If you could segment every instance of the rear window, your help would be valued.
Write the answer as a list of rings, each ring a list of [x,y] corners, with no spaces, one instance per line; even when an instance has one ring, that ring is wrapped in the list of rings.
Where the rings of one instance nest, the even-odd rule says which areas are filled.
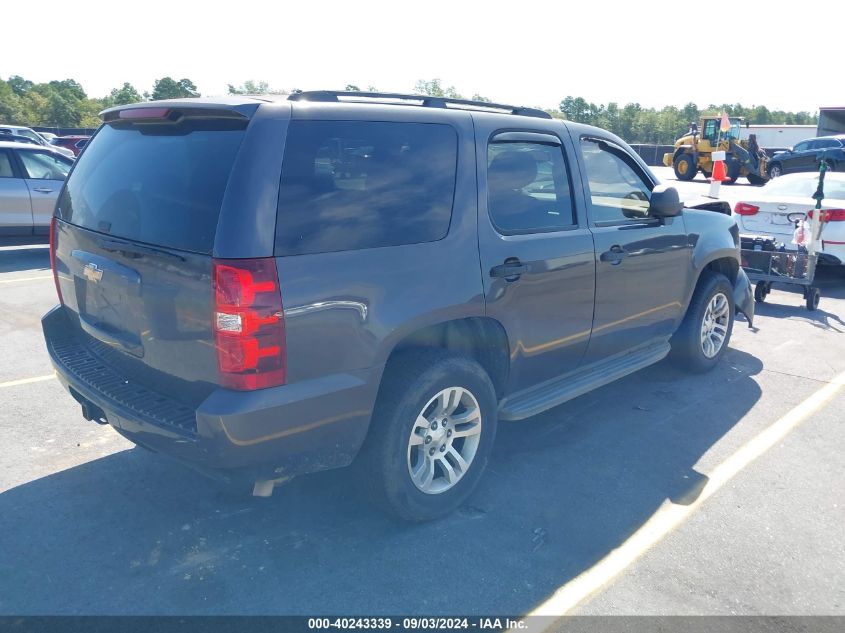
[[[215,233],[225,188],[243,135],[243,130],[205,120],[194,126],[181,126],[177,129],[168,126],[124,127],[104,126],[79,158],[58,205],[62,219],[81,227],[122,238],[176,249],[208,254],[212,252]]]
[[[451,126],[438,124],[349,121],[293,121],[289,128],[282,169],[275,253],[282,256],[379,247],[439,240],[448,233],[454,194],[457,154],[457,134]]]

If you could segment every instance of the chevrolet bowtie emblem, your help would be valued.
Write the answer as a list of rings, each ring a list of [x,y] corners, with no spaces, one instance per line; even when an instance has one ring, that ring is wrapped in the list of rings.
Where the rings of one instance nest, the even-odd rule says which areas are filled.
[[[95,283],[100,281],[104,272],[94,263],[89,263],[84,266],[83,271],[84,276],[90,281]]]

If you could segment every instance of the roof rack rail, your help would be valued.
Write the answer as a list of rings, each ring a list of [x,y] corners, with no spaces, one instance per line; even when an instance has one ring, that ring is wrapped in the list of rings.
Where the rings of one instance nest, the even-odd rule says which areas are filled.
[[[449,108],[484,111],[495,113],[507,113],[516,115],[550,119],[551,115],[540,109],[494,103],[490,102],[430,96],[429,95],[376,92],[346,91],[332,91],[322,90],[301,92],[291,94],[288,99],[292,101],[331,102],[361,102],[367,100],[394,105],[413,105],[436,108]]]

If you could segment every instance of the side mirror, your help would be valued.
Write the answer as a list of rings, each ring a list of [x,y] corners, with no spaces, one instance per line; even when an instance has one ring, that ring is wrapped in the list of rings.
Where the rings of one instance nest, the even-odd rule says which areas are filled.
[[[684,207],[680,200],[678,192],[675,188],[667,185],[656,185],[652,191],[648,212],[650,216],[660,218],[676,217],[682,213]]]

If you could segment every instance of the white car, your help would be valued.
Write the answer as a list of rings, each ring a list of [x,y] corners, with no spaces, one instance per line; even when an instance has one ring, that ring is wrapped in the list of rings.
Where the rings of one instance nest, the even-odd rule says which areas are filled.
[[[812,197],[818,186],[819,176],[817,172],[789,174],[770,181],[762,187],[755,190],[753,197],[745,198],[735,204],[733,213],[742,234],[772,237],[784,243],[787,250],[796,250],[797,246],[792,241],[796,224],[788,219],[789,214],[806,213],[815,208],[816,202]],[[825,176],[822,209],[828,210],[828,222],[823,228],[819,253],[819,263],[845,265],[845,173],[828,171]]]

